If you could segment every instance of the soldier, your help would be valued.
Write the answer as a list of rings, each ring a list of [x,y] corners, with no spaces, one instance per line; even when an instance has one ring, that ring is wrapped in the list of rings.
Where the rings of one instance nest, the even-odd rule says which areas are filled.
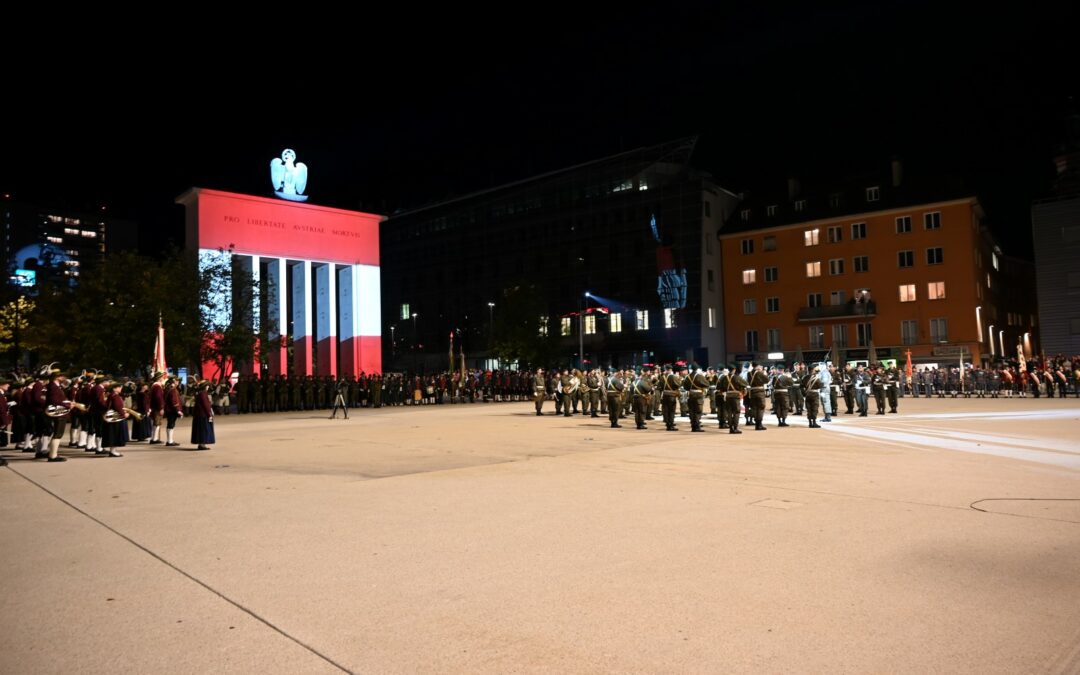
[[[885,384],[885,394],[890,408],[889,412],[894,414],[897,413],[898,401],[898,395],[901,386],[898,369],[894,366],[886,371]]]
[[[778,420],[778,427],[785,427],[789,426],[786,421],[790,407],[790,391],[792,383],[792,378],[786,371],[786,367],[782,364],[777,367],[778,373],[775,379],[773,392],[775,404],[775,413]]]
[[[709,405],[709,414],[715,414],[719,415],[716,399],[716,387],[718,379],[718,375],[717,370],[710,366],[707,370],[706,376],[709,384],[706,395]]]
[[[834,363],[828,362],[827,368],[830,375],[830,383],[829,392],[831,403],[832,415],[840,415],[839,407],[842,379],[841,374]]]
[[[819,398],[820,405],[824,412],[824,422],[831,422],[832,405],[831,396],[831,384],[832,386],[831,371],[827,368],[828,362],[818,365],[817,371],[822,387]]]
[[[802,415],[804,406],[804,393],[802,387],[802,383],[805,373],[803,369],[803,364],[799,362],[794,362],[792,372],[793,384],[790,390],[791,399],[794,410],[793,415]]]
[[[667,431],[678,431],[675,422],[675,412],[676,402],[680,394],[680,380],[675,374],[670,364],[665,364],[663,368],[664,372],[660,380],[662,417]]]
[[[709,389],[709,379],[705,372],[693,362],[690,366],[690,376],[686,376],[686,371],[684,367],[682,386],[686,392],[687,406],[690,410],[690,431],[698,431],[703,432],[706,430],[701,425],[701,417],[705,412],[705,394]]]
[[[731,364],[730,369],[719,379],[718,392],[722,392],[724,397],[724,410],[727,420],[729,434],[742,434],[738,429],[740,414],[740,405],[748,385],[745,379],[737,374],[737,364]]]
[[[543,416],[542,408],[546,394],[546,381],[544,376],[544,372],[542,368],[538,368],[533,379],[533,394],[536,416]]]
[[[607,379],[606,386],[607,395],[608,399],[607,404],[609,419],[612,428],[620,428],[618,421],[622,407],[622,395],[625,388],[625,383],[617,371],[613,368],[611,368]]]
[[[641,430],[647,428],[645,421],[651,394],[653,390],[652,384],[647,372],[637,371],[633,386],[633,408],[635,416],[635,421],[636,429]]]
[[[841,376],[841,382],[843,390],[843,397],[846,409],[845,414],[852,414],[854,410],[855,393],[854,388],[854,367],[851,363],[845,365],[843,373]]]
[[[753,419],[755,426],[755,430],[766,430],[762,423],[766,404],[766,386],[768,381],[768,377],[761,363],[754,363],[752,370],[749,375],[749,387],[750,397],[749,414]]]
[[[882,368],[879,365],[874,371],[871,377],[871,386],[877,409],[877,414],[881,415],[885,414],[885,391],[886,379]]]
[[[820,376],[820,366],[814,366],[803,382],[807,416],[809,424],[809,428],[821,428],[817,421],[821,393],[823,386]]]
[[[600,381],[599,372],[596,368],[589,371],[585,379],[584,388],[587,393],[588,398],[587,405],[583,402],[583,414],[587,406],[593,419],[599,416],[598,411],[600,399]]]

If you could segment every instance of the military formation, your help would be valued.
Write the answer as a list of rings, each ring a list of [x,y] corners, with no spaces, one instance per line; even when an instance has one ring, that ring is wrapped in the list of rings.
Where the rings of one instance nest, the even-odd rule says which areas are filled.
[[[647,422],[661,416],[666,431],[678,431],[676,417],[689,417],[690,432],[703,432],[706,401],[719,426],[730,434],[741,434],[739,427],[742,420],[757,431],[764,431],[766,412],[775,416],[778,427],[789,427],[788,416],[805,414],[809,428],[822,428],[817,421],[830,422],[843,403],[846,414],[869,415],[872,396],[877,414],[897,413],[901,387],[899,370],[891,368],[848,365],[840,370],[828,362],[819,364],[795,364],[790,370],[782,365],[768,367],[757,362],[741,368],[735,364],[710,368],[681,363],[652,367],[583,371],[566,369],[548,375],[541,369],[533,376],[533,397],[536,414],[542,417],[545,401],[553,400],[556,414],[567,417],[580,413],[592,417],[607,416],[612,428],[621,428],[620,420],[632,415],[636,429],[647,429]]]

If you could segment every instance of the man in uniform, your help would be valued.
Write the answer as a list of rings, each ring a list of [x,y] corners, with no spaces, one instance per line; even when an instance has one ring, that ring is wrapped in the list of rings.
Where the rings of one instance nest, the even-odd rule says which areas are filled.
[[[46,439],[44,430],[42,434],[43,438],[42,457],[47,457],[49,462],[63,462],[67,459],[58,455],[59,447],[69,420],[67,416],[51,417],[45,416],[51,423],[51,433]],[[45,389],[45,406],[71,407],[66,395],[64,384],[64,374],[50,364],[47,368],[48,383]]]
[[[779,427],[785,427],[789,426],[786,421],[790,407],[790,391],[792,384],[792,377],[786,371],[786,367],[782,364],[777,367],[778,373],[774,381],[774,387],[773,391],[775,404],[775,413],[777,417]]]
[[[704,399],[709,386],[708,377],[696,364],[691,364],[690,368],[691,374],[683,379],[682,384],[687,393],[689,413],[692,432],[705,432],[700,422],[704,411]]]
[[[821,428],[817,422],[817,418],[819,410],[820,398],[823,385],[820,378],[820,366],[814,366],[805,379],[803,385],[806,407],[806,411],[809,424],[809,428]]]
[[[533,379],[533,397],[535,408],[536,416],[543,416],[542,409],[543,403],[546,396],[546,381],[543,369],[538,367]]]
[[[653,390],[651,382],[647,372],[637,371],[633,386],[633,407],[635,418],[636,429],[641,430],[647,428],[645,421],[648,411],[648,406],[650,402],[650,396]]]
[[[724,413],[727,419],[727,426],[730,434],[742,434],[738,429],[740,414],[740,405],[748,385],[745,379],[738,374],[738,364],[731,364],[728,371],[720,378],[718,385],[718,396],[721,392],[724,397]]]
[[[868,407],[868,394],[871,384],[870,376],[865,370],[864,366],[860,364],[857,369],[853,379],[855,394],[855,398],[860,417],[867,417]]]
[[[895,366],[890,368],[886,371],[885,394],[890,408],[889,412],[894,414],[897,413],[898,401],[898,397],[901,385],[900,380],[900,375],[898,370]]]
[[[802,388],[802,384],[805,374],[803,370],[803,365],[799,362],[794,362],[792,371],[793,385],[790,390],[792,405],[794,410],[792,414],[797,415],[802,415],[804,406],[804,393]]]
[[[845,365],[843,373],[841,377],[843,397],[846,409],[845,414],[852,414],[854,410],[855,395],[854,382],[854,366],[849,363]]]
[[[606,390],[608,399],[607,404],[609,419],[612,428],[620,428],[618,421],[622,407],[622,402],[621,398],[625,387],[625,383],[620,375],[614,368],[610,368],[606,384]]]
[[[588,399],[587,406],[583,402],[583,414],[586,406],[589,408],[591,418],[595,418],[599,417],[598,411],[600,402],[600,376],[597,368],[589,371],[585,378],[584,388],[586,388]]]
[[[880,364],[874,371],[871,377],[871,386],[877,409],[877,415],[885,415],[885,390],[886,380],[883,369]]]
[[[768,381],[768,375],[764,372],[763,364],[754,362],[751,372],[749,373],[750,413],[755,425],[755,430],[766,430],[762,423],[766,404],[766,388]]]
[[[680,393],[680,380],[675,374],[670,364],[665,364],[663,374],[660,381],[662,418],[664,422],[667,431],[678,431],[675,422],[675,413],[676,403]]]

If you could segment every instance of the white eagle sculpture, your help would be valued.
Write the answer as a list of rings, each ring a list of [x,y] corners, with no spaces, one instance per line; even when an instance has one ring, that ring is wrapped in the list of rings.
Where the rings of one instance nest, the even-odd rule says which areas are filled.
[[[271,180],[275,191],[275,195],[286,200],[303,202],[307,200],[308,196],[303,194],[308,178],[308,170],[305,163],[295,163],[296,153],[291,149],[285,149],[282,153],[280,159],[276,158],[271,160],[270,168],[271,174]]]

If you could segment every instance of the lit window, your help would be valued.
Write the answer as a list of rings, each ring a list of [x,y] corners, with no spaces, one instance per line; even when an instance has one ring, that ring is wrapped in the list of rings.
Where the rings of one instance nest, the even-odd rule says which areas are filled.
[[[744,285],[752,284],[756,282],[756,269],[749,269],[747,270],[743,270],[742,274],[742,278]]]
[[[992,265],[995,270],[1000,270],[999,264],[999,260],[997,254],[992,252],[991,255],[992,261]]]
[[[928,298],[931,300],[937,300],[946,298],[945,291],[945,282],[932,282],[928,283]]]
[[[992,288],[991,280],[991,276],[990,273],[987,273],[986,278],[986,286],[988,290]]]
[[[609,317],[609,331],[612,333],[618,333],[622,331],[621,313],[612,313]]]
[[[844,259],[831,259],[829,262],[830,275],[839,275],[844,273]]]
[[[55,223],[59,223],[63,222],[63,218],[59,216],[51,215],[47,215],[46,218],[51,222]]]
[[[744,314],[756,314],[756,299],[744,299]]]
[[[715,312],[715,308],[709,307],[707,311],[707,315],[708,325],[709,328],[715,328],[715,320],[716,316]]]
[[[916,299],[916,289],[915,284],[903,284],[899,286],[900,302],[914,302]]]
[[[84,231],[80,231],[80,235],[85,238],[97,238],[97,232],[82,230]]]
[[[664,326],[668,329],[676,327],[675,318],[675,310],[670,308],[664,308]]]
[[[560,324],[560,336],[571,336],[571,321],[570,317],[562,317]]]
[[[864,239],[866,238],[866,223],[855,223],[851,225],[852,237],[853,240]]]
[[[808,230],[804,231],[804,240],[805,246],[811,246],[819,244],[819,229],[815,228],[816,229]]]
[[[584,334],[591,335],[596,333],[596,320],[595,315],[590,314],[584,317]]]
[[[940,212],[931,212],[924,214],[924,229],[928,230],[939,229],[941,226],[941,216]]]
[[[549,316],[540,316],[538,320],[538,332],[540,336],[548,336]]]
[[[779,297],[770,297],[766,299],[767,305],[767,313],[775,313],[779,312],[779,305],[780,307]]]
[[[880,197],[880,190],[879,186],[874,186],[866,188],[866,202],[872,202],[879,201]]]
[[[754,243],[753,239],[743,239],[741,242],[741,246],[742,254],[747,255],[753,253],[754,249]]]
[[[73,235],[79,236],[80,232],[78,229],[66,228],[64,228],[64,234]]]
[[[911,216],[900,216],[895,219],[896,225],[896,234],[903,234],[910,233],[912,229],[912,223]]]
[[[648,310],[636,310],[636,330],[649,330],[649,314]]]
[[[646,178],[639,179],[638,191],[644,191],[648,190],[648,184]]]
[[[821,274],[821,264],[819,260],[814,262],[806,262],[806,276],[809,278],[819,277]]]
[[[54,236],[47,236],[46,239],[48,242],[56,244],[63,244],[63,238]]]
[[[411,318],[410,304],[406,303],[402,303],[400,310],[400,318],[403,320]]]

